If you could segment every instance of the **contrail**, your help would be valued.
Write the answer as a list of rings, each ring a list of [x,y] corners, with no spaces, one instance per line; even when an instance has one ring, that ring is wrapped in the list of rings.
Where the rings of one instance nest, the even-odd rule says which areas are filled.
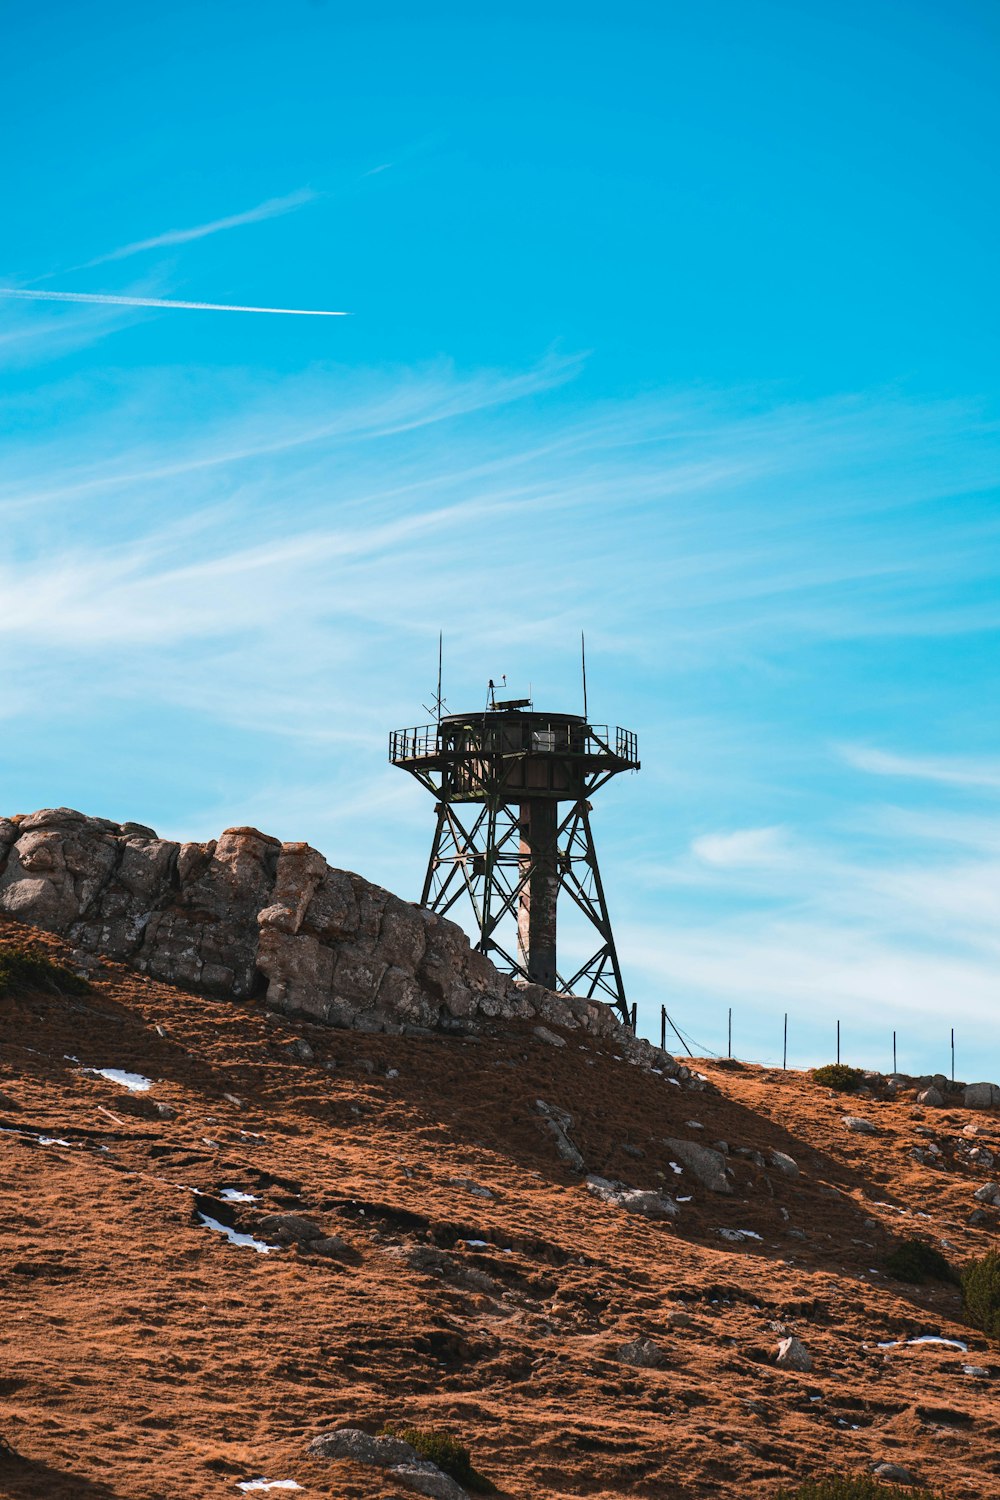
[[[344,311],[339,311],[216,304],[204,302],[71,292],[0,288],[0,296],[17,299],[59,301],[142,307],[197,310],[303,316],[341,317],[351,315]]]

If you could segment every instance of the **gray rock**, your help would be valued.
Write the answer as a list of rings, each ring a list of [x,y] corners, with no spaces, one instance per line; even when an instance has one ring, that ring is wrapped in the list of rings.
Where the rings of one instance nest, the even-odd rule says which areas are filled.
[[[943,1106],[944,1102],[943,1096],[936,1087],[932,1086],[921,1091],[917,1096],[917,1104],[938,1108]]]
[[[665,1138],[663,1143],[673,1157],[680,1161],[700,1183],[711,1191],[722,1194],[732,1194],[734,1190],[726,1170],[726,1159],[720,1152],[712,1148],[677,1138]]]
[[[419,1455],[411,1445],[395,1437],[383,1436],[373,1436],[359,1429],[340,1428],[318,1436],[309,1443],[308,1452],[324,1458],[338,1458],[387,1468],[420,1462]]]
[[[305,1242],[321,1240],[326,1237],[323,1228],[314,1220],[303,1215],[288,1212],[266,1215],[260,1220],[257,1227],[262,1234],[274,1237],[286,1243],[294,1241]]]
[[[470,1034],[497,1020],[525,1020],[539,1028],[540,1040],[564,1049],[566,1039],[551,1028],[582,1031],[611,1045],[627,1061],[700,1090],[706,1084],[667,1053],[631,1033],[610,1006],[592,998],[552,993],[537,985],[514,983],[475,950],[458,924],[404,901],[350,872],[331,868],[320,853],[305,843],[282,843],[251,827],[227,828],[218,840],[184,844],[160,839],[144,824],[111,822],[61,807],[0,821],[0,912],[66,937],[83,968],[98,954],[120,959],[161,980],[233,998],[247,998],[262,980],[267,1007],[363,1033],[398,1035]],[[286,1055],[310,1063],[314,1050],[305,1038],[296,1038]],[[571,1147],[567,1159],[583,1170]]]
[[[535,1108],[545,1119],[547,1127],[555,1138],[557,1154],[575,1171],[582,1172],[585,1167],[584,1159],[568,1134],[573,1122],[570,1114],[539,1099],[536,1103]]]
[[[418,1460],[418,1462],[392,1466],[388,1471],[399,1483],[422,1495],[430,1497],[434,1500],[467,1500],[467,1492],[452,1478],[431,1462]]]
[[[773,1149],[769,1154],[769,1159],[771,1164],[789,1178],[798,1178],[801,1174],[797,1162],[789,1154]]]
[[[791,1336],[782,1340],[779,1344],[775,1354],[775,1361],[779,1366],[802,1372],[807,1372],[811,1370],[813,1361],[805,1345],[796,1336]]]
[[[967,1085],[963,1092],[963,1100],[965,1107],[973,1109],[988,1109],[1000,1107],[1000,1086],[991,1082],[980,1082]]]
[[[315,1056],[313,1048],[305,1038],[299,1037],[290,1042],[286,1048],[286,1054],[299,1061],[306,1062],[313,1061]]]
[[[855,1133],[872,1134],[876,1134],[876,1127],[872,1122],[862,1117],[850,1116],[844,1116],[841,1121],[847,1129]]]
[[[353,1249],[350,1244],[339,1236],[334,1235],[310,1239],[304,1242],[311,1254],[317,1254],[333,1259],[338,1259],[353,1256]]]
[[[907,1485],[914,1485],[918,1482],[909,1469],[902,1465],[887,1461],[884,1461],[875,1465],[873,1472],[874,1476],[881,1480]]]
[[[669,1327],[674,1328],[685,1327],[690,1326],[693,1321],[692,1315],[684,1310],[677,1310],[668,1314],[666,1321]]]
[[[679,1211],[677,1205],[670,1199],[654,1191],[631,1188],[624,1184],[592,1175],[587,1177],[585,1184],[588,1191],[610,1205],[641,1216],[660,1219],[676,1217]]]
[[[973,1196],[976,1201],[987,1204],[1000,1205],[1000,1184],[993,1182],[989,1182],[974,1191]]]
[[[618,1359],[622,1362],[632,1366],[644,1368],[653,1368],[662,1364],[665,1359],[664,1353],[653,1340],[647,1338],[635,1340],[622,1346],[618,1349]]]

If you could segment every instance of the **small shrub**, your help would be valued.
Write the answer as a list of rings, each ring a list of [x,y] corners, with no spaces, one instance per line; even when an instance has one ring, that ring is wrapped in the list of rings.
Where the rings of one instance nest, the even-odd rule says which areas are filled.
[[[816,1068],[812,1074],[813,1080],[820,1085],[842,1092],[854,1093],[866,1083],[864,1071],[844,1064],[835,1063]]]
[[[903,1488],[886,1484],[871,1475],[844,1476],[840,1475],[830,1475],[807,1480],[794,1489],[780,1489],[773,1500],[900,1500],[904,1495],[913,1500],[933,1500],[932,1492],[926,1489]]]
[[[53,960],[40,945],[22,945],[0,950],[0,996],[22,989],[41,989],[62,994],[83,994],[89,992],[89,985],[69,969]]]
[[[470,1450],[450,1434],[428,1429],[386,1425],[385,1433],[408,1443],[425,1459],[435,1464],[443,1471],[467,1488],[480,1493],[492,1493],[495,1487],[472,1466]]]
[[[928,1280],[956,1283],[959,1279],[944,1255],[923,1240],[911,1238],[901,1242],[886,1258],[884,1264],[886,1272],[894,1279],[913,1284],[920,1284]]]
[[[968,1322],[991,1337],[1000,1338],[1000,1253],[992,1249],[984,1256],[971,1262],[965,1269],[961,1278],[963,1307]]]

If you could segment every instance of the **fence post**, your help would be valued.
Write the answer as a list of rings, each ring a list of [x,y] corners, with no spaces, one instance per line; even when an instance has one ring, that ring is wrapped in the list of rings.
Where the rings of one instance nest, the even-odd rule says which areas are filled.
[[[633,1002],[631,1009],[631,1028],[633,1032],[633,1035],[636,1035],[637,1029],[637,1002]]]
[[[898,1071],[897,1066],[897,1034],[895,1028],[893,1031],[893,1071],[894,1075]]]
[[[839,1065],[840,1062],[840,1021],[838,1018],[836,1025],[836,1060]]]
[[[728,1057],[732,1059],[732,1008],[730,1007],[728,1011]]]
[[[954,1026],[951,1029],[951,1082],[954,1083],[955,1079],[955,1053]]]
[[[665,1050],[666,1040],[666,1009],[664,1004],[661,1004],[661,1043],[660,1041],[661,1050]]]

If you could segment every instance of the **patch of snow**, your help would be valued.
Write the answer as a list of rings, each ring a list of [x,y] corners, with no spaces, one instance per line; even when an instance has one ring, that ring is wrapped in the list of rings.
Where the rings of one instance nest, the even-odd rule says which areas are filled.
[[[670,1160],[669,1164],[672,1170],[677,1174],[682,1175],[683,1171],[682,1167],[678,1164]]]
[[[879,1349],[889,1349],[907,1346],[932,1345],[955,1349],[964,1353],[968,1352],[968,1345],[960,1341],[939,1336],[922,1336],[903,1341],[893,1341],[877,1344]]]
[[[38,1136],[38,1144],[42,1146],[49,1146],[54,1145],[66,1147],[72,1146],[73,1142],[60,1138],[54,1138],[46,1136]]]
[[[680,1082],[677,1078],[669,1077],[667,1080],[668,1083],[676,1087],[680,1088],[681,1086]]]
[[[465,1244],[469,1247],[478,1249],[489,1247],[490,1243],[484,1240],[476,1239],[467,1239],[461,1242]]]
[[[717,1231],[722,1238],[728,1241],[738,1243],[748,1240],[763,1241],[763,1237],[756,1232],[744,1229],[721,1228]]]
[[[255,1492],[277,1490],[294,1491],[303,1489],[298,1483],[292,1480],[268,1480],[259,1478],[236,1483],[236,1487],[243,1492]]]
[[[126,1088],[129,1092],[138,1093],[147,1091],[152,1088],[152,1081],[140,1074],[117,1068],[85,1068],[85,1072],[91,1075],[101,1077],[122,1087]]]
[[[260,1253],[268,1253],[280,1247],[270,1245],[256,1239],[253,1235],[239,1232],[199,1211],[198,1218],[204,1226],[224,1235],[233,1245],[251,1248]]]
[[[692,1196],[678,1196],[675,1200],[679,1203],[684,1203],[692,1201]]]
[[[218,1195],[221,1201],[251,1203],[258,1201],[256,1196],[234,1188],[227,1187],[222,1189]]]

